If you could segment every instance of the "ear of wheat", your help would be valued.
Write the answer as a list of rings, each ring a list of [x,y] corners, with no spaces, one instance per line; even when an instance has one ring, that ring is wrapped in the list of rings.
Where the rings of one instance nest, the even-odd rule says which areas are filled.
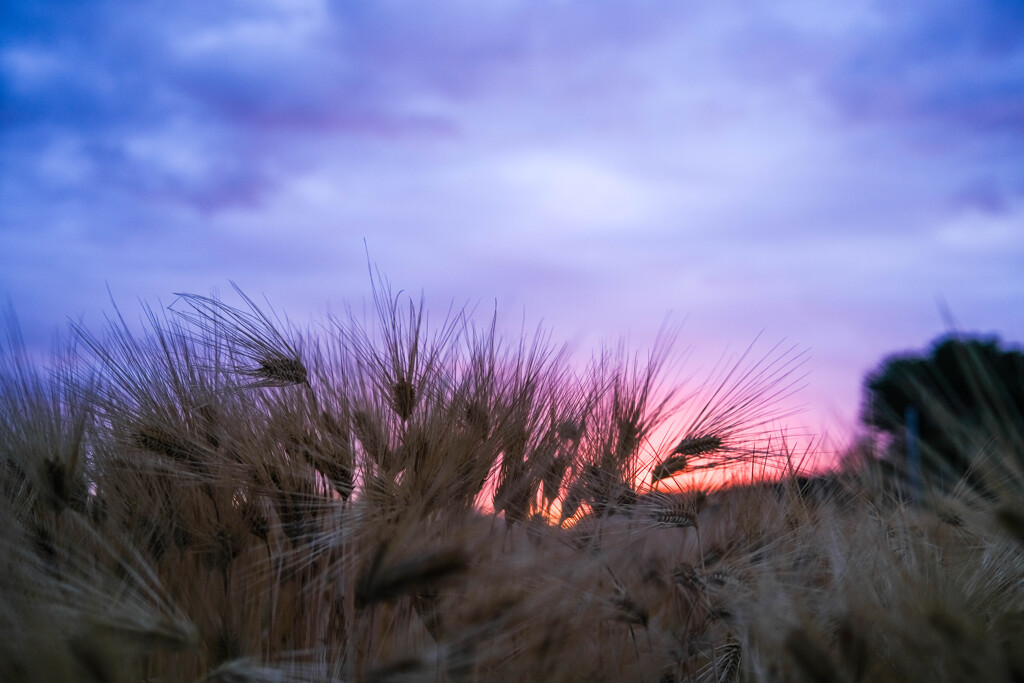
[[[247,298],[239,310],[211,298],[182,295],[178,316],[147,314],[142,335],[131,332],[119,313],[102,337],[74,327],[79,348],[49,373],[31,369],[10,333],[0,341],[0,680],[416,681],[577,680],[697,681],[826,680],[855,681],[1024,680],[1024,615],[1018,587],[1024,583],[1021,440],[1005,411],[955,428],[988,484],[987,496],[966,485],[906,501],[898,478],[876,461],[822,473],[800,472],[795,462],[782,479],[667,493],[675,474],[742,462],[756,449],[784,461],[794,450],[758,441],[792,383],[798,360],[783,350],[756,361],[728,362],[718,380],[687,396],[658,382],[659,357],[604,353],[579,372],[540,335],[507,345],[495,332],[460,319],[459,333],[428,335],[425,313],[387,294],[377,310],[380,339],[350,321],[318,342],[294,336]],[[663,449],[648,443],[654,430],[678,414],[682,428]],[[647,453],[660,452],[646,487]]]
[[[229,350],[229,363],[236,374],[247,379],[246,385],[250,387],[278,387],[309,383],[309,373],[298,351],[273,322],[238,286],[232,283],[234,289],[247,305],[248,311],[233,307],[216,298],[184,293],[175,294],[185,308],[176,308],[172,304],[171,309],[200,332],[191,341],[205,346],[214,354],[220,353],[220,342]]]

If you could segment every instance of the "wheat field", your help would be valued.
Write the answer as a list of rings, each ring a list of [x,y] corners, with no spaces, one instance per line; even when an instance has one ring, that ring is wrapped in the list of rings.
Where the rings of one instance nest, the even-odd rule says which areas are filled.
[[[800,353],[778,347],[761,357],[743,356],[697,388],[665,386],[668,343],[644,357],[613,347],[580,370],[542,331],[510,342],[457,310],[432,327],[419,303],[374,284],[375,318],[332,318],[314,333],[298,332],[241,292],[237,306],[212,297],[181,294],[166,312],[147,309],[142,333],[116,313],[99,333],[76,325],[47,364],[32,363],[10,315],[0,351],[0,563],[0,679],[7,681],[546,681],[928,681],[1024,681],[1024,459],[1024,442],[1017,421],[1000,419],[958,433],[988,487],[937,487],[910,495],[873,444],[861,445],[832,472],[809,475],[798,469],[801,456],[768,432],[799,377]],[[726,488],[680,475],[749,466],[759,480]],[[652,445],[654,434],[686,413],[667,447]]]

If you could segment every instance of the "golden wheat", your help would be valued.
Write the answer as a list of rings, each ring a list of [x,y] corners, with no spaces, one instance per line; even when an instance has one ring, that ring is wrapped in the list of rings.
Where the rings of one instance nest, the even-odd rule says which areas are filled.
[[[664,339],[646,361],[621,349],[601,352],[581,371],[542,333],[510,343],[456,313],[432,331],[423,306],[374,282],[375,322],[335,321],[318,341],[286,327],[240,292],[240,308],[213,297],[182,295],[166,316],[146,310],[143,334],[131,332],[118,312],[102,335],[73,327],[79,350],[61,350],[52,373],[31,366],[11,318],[0,351],[0,662],[2,680],[361,681],[735,681],[739,680],[1010,681],[1024,679],[1024,583],[1021,436],[1003,408],[976,425],[956,425],[986,487],[937,488],[911,500],[899,479],[871,460],[831,473],[801,473],[784,438],[761,439],[768,423],[789,411],[779,403],[795,386],[801,355],[782,346],[757,359],[751,350],[727,362],[696,391],[663,384],[669,357]],[[774,479],[721,489],[658,490],[679,473],[737,462],[763,467]],[[650,443],[652,433],[679,415],[681,428],[664,448]],[[980,391],[992,384],[977,367]]]

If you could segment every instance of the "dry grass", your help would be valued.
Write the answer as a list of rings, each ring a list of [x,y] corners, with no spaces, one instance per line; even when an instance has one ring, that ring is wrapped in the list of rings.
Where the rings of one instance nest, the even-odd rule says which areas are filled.
[[[12,317],[0,356],[0,679],[35,681],[695,681],[1012,681],[1024,679],[1024,508],[1020,429],[1002,413],[964,441],[989,484],[982,496],[963,486],[906,504],[897,483],[869,464],[813,479],[797,474],[783,438],[763,438],[798,380],[799,354],[780,347],[755,360],[749,350],[695,389],[662,386],[671,335],[645,361],[620,349],[600,353],[589,367],[578,372],[542,332],[512,344],[454,313],[433,333],[421,307],[377,284],[375,327],[350,316],[334,320],[319,340],[288,329],[242,294],[238,309],[214,298],[183,294],[169,314],[146,313],[147,332],[134,336],[118,314],[99,337],[81,327],[45,371],[28,362]],[[681,473],[736,462],[774,463],[786,477],[723,490],[662,491],[660,485]],[[667,420],[683,412],[692,416],[665,449],[651,448],[650,436]]]

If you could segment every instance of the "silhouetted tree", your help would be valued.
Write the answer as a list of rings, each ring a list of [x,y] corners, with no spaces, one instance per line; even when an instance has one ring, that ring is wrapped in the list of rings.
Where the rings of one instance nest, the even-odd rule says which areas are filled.
[[[889,457],[915,477],[914,453],[920,454],[920,471],[930,480],[955,481],[966,475],[969,482],[978,488],[987,490],[980,474],[970,468],[981,449],[998,441],[998,448],[1009,449],[1019,459],[1024,441],[1024,354],[1017,350],[1004,350],[997,338],[943,336],[933,341],[928,355],[900,354],[886,358],[877,369],[865,377],[861,419],[864,424],[889,436]]]

